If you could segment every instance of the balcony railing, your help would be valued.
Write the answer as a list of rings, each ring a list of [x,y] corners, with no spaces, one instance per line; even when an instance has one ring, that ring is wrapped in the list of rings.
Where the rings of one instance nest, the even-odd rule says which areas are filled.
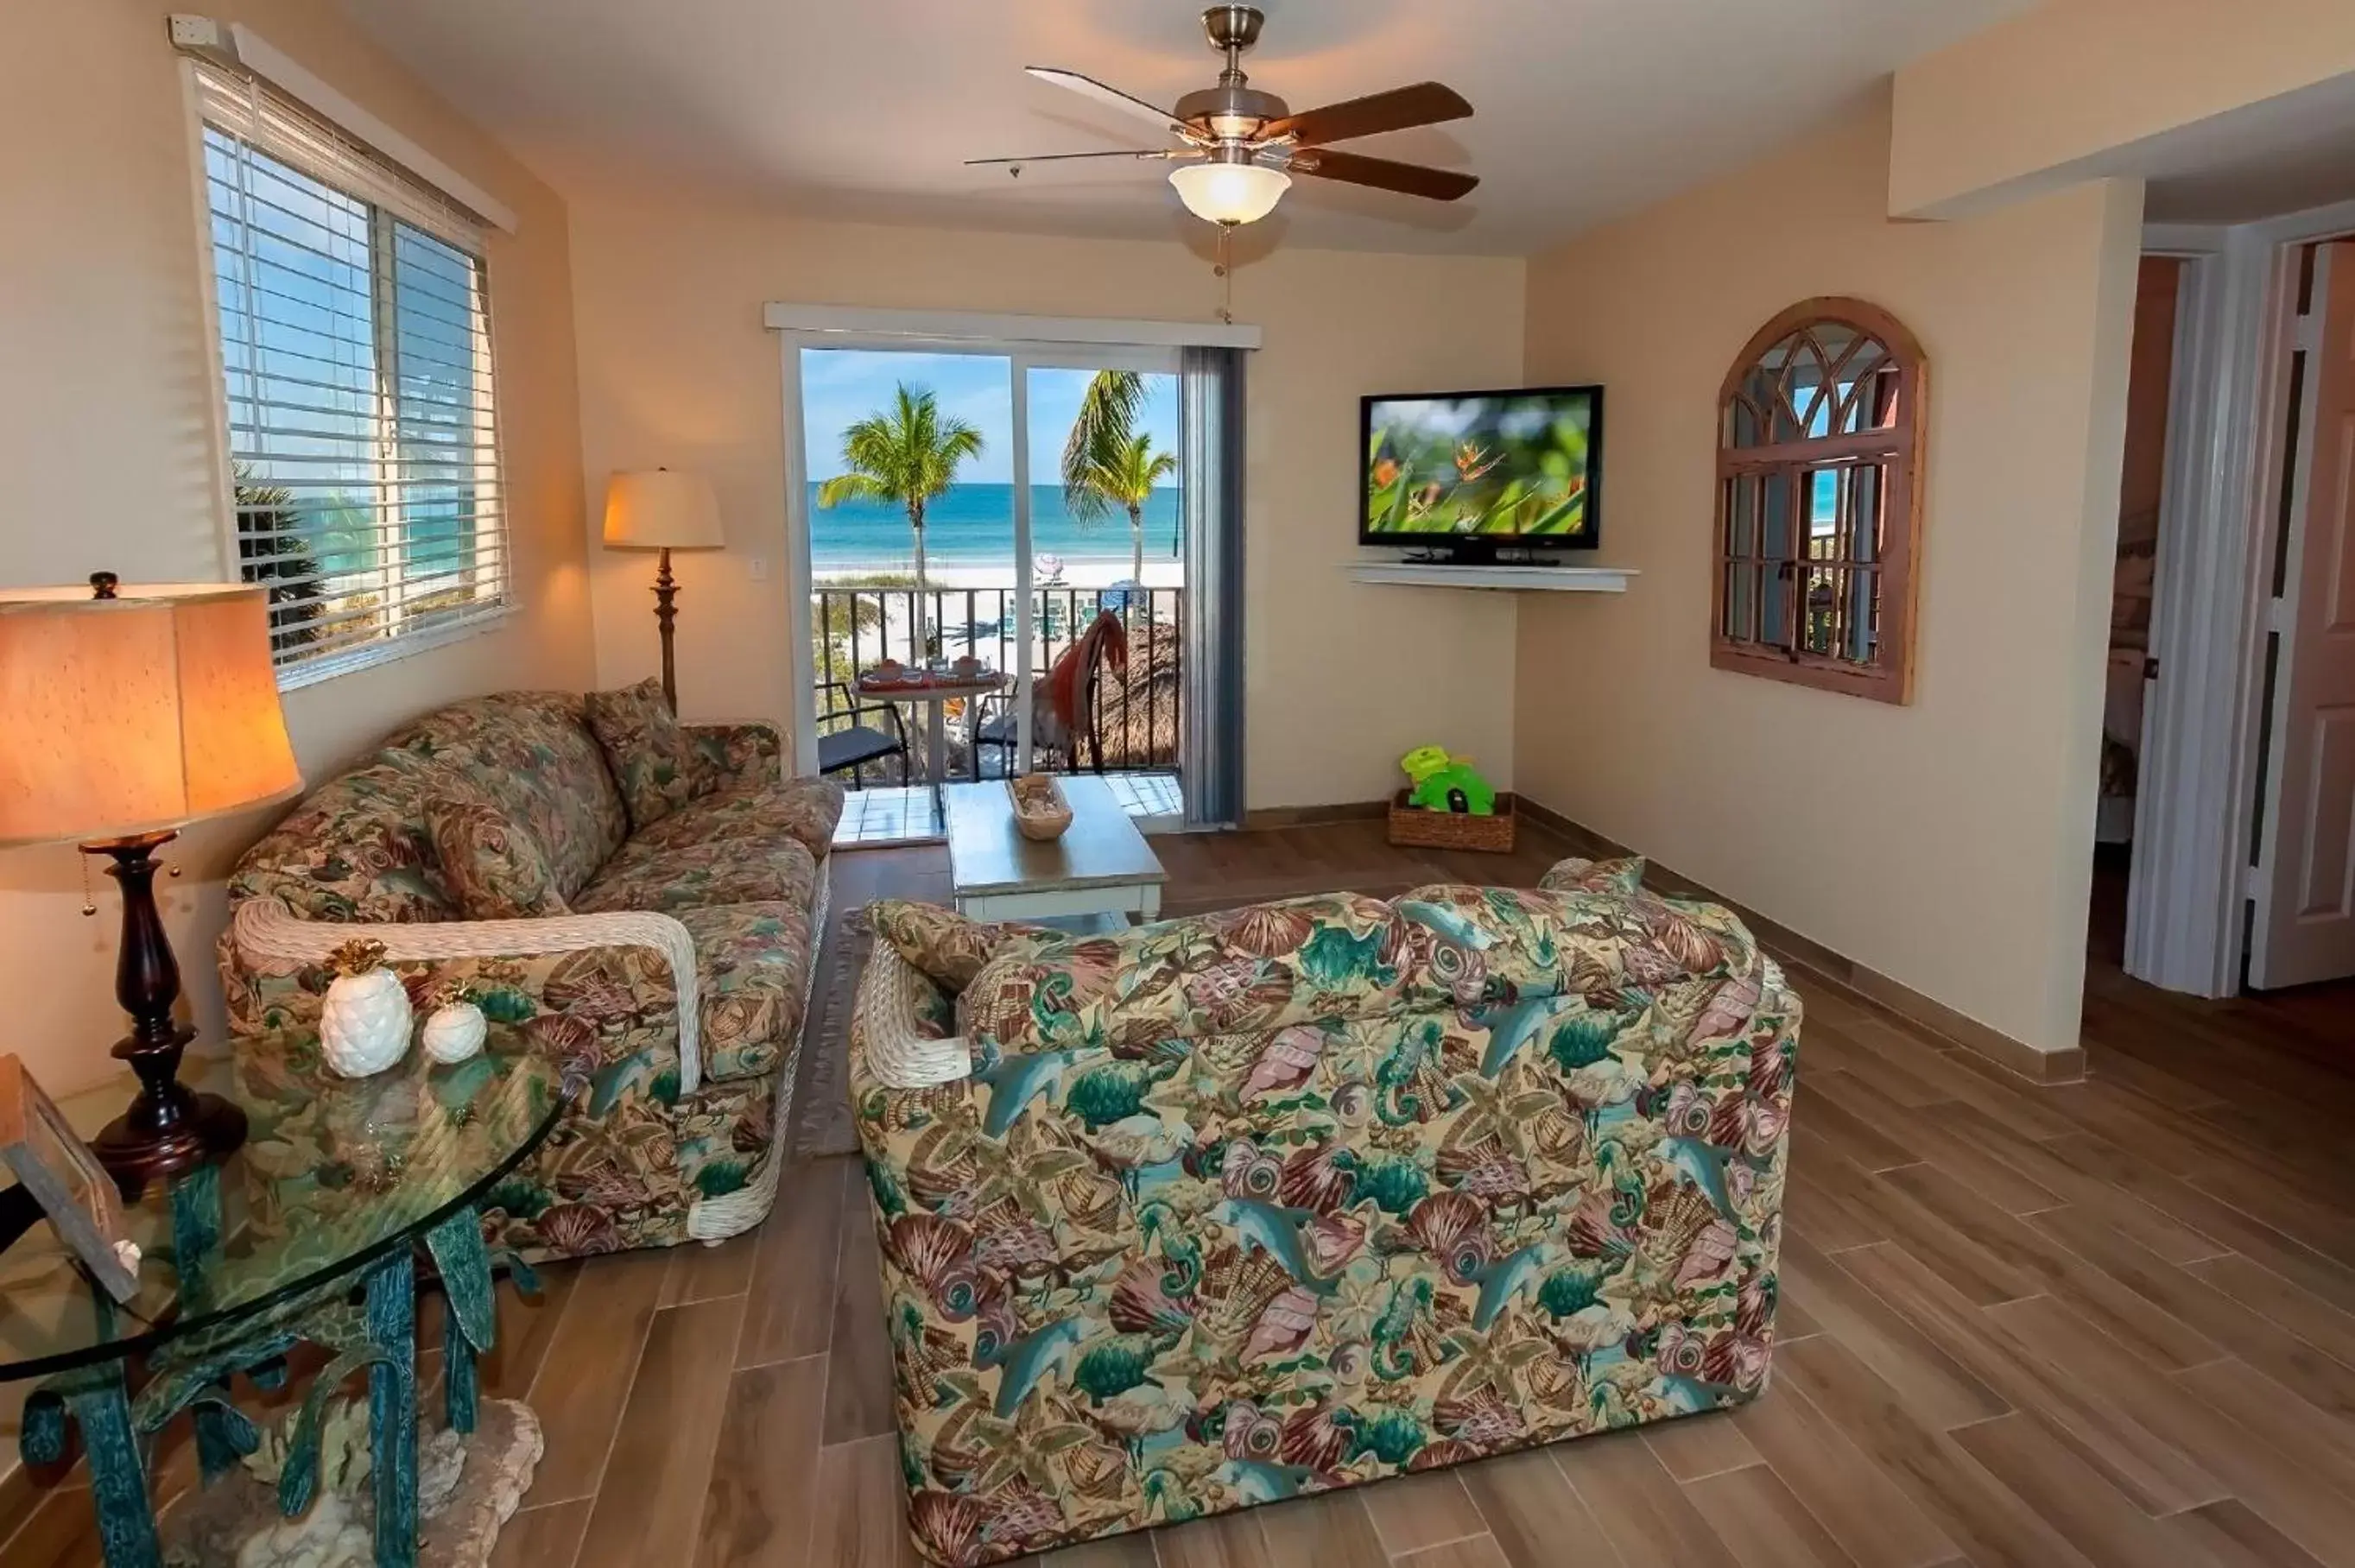
[[[1103,609],[1122,616],[1129,638],[1127,672],[1105,668],[1095,687],[1092,715],[1104,772],[1169,771],[1178,769],[1183,731],[1180,670],[1186,599],[1183,588],[1053,588],[1033,589],[1032,670],[1040,679]],[[834,732],[856,721],[844,712],[843,690],[859,673],[889,656],[908,664],[969,655],[1010,676],[1018,667],[1019,593],[1013,588],[937,588],[922,591],[930,645],[918,645],[915,589],[815,588],[812,630],[819,732]],[[1014,693],[947,706],[948,773],[951,779],[1001,776],[1015,766]],[[911,755],[849,770],[844,781],[856,787],[922,777],[925,731],[922,713],[905,709]],[[1034,768],[1066,773],[1095,770],[1095,749],[1082,742],[1076,757],[1043,748],[1034,751]]]

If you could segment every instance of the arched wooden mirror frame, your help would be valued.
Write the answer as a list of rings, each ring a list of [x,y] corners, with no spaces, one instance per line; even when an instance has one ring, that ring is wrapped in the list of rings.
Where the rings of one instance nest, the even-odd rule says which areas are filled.
[[[1808,299],[1777,315],[1746,344],[1721,389],[1710,663],[1716,667],[1900,704],[1912,700],[1929,369],[1917,338],[1891,313],[1855,298]]]

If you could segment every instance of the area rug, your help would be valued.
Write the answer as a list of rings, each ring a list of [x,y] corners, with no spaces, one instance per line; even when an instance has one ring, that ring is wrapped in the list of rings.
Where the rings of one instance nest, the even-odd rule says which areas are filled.
[[[858,985],[875,940],[862,906],[846,899],[837,905],[821,944],[794,1083],[790,1157],[795,1161],[856,1152],[858,1147],[849,1097],[847,1062],[849,1031]]]

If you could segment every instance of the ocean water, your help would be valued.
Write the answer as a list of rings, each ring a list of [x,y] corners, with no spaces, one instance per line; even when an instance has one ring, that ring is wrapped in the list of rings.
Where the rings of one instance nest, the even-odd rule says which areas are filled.
[[[1014,560],[1014,486],[1007,484],[959,484],[929,507],[925,532],[928,563],[939,566],[1010,566]],[[857,500],[826,510],[816,507],[817,484],[810,485],[813,569],[835,572],[858,568],[904,570],[912,562],[912,539],[903,510],[895,505]],[[1115,510],[1090,527],[1069,516],[1060,485],[1031,485],[1032,554],[1053,554],[1068,560],[1130,560],[1133,542],[1125,511]],[[1177,560],[1180,552],[1179,491],[1175,487],[1156,488],[1144,510],[1146,561]]]

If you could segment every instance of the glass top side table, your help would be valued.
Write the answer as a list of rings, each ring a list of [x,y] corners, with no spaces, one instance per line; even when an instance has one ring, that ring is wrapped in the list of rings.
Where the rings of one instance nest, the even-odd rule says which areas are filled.
[[[532,1052],[519,1031],[493,1026],[482,1054],[446,1067],[414,1051],[393,1069],[363,1080],[343,1080],[325,1069],[314,1031],[292,1031],[239,1044],[234,1090],[251,1118],[249,1142],[222,1167],[202,1167],[134,1207],[134,1221],[169,1243],[143,1262],[139,1295],[117,1304],[82,1273],[43,1225],[0,1252],[0,1381],[46,1377],[27,1402],[19,1443],[29,1463],[61,1456],[69,1414],[81,1426],[109,1568],[143,1568],[160,1560],[143,1453],[156,1431],[183,1411],[195,1410],[199,1464],[208,1483],[252,1449],[258,1434],[219,1393],[229,1374],[274,1369],[295,1342],[311,1341],[333,1350],[345,1375],[368,1366],[378,1563],[399,1568],[414,1560],[417,1417],[414,1358],[414,1252],[422,1243],[439,1269],[449,1305],[444,1407],[453,1428],[472,1431],[476,1358],[492,1345],[492,1266],[476,1211],[483,1199],[538,1149],[559,1120],[565,1097],[556,1066]],[[280,1489],[290,1516],[309,1502],[310,1487],[298,1476]],[[125,1361],[142,1357],[147,1373],[135,1397],[129,1391]]]

